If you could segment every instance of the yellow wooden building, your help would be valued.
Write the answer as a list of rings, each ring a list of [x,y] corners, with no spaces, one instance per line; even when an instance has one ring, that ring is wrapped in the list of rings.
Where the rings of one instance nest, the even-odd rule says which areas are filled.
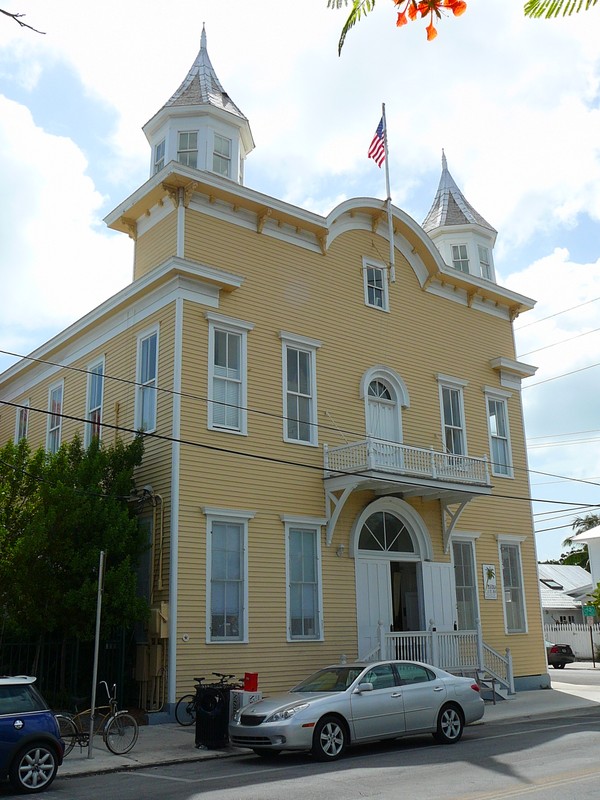
[[[324,217],[243,186],[243,165],[254,145],[249,122],[222,87],[208,57],[204,30],[198,55],[180,88],[143,128],[151,147],[150,178],[105,219],[109,227],[129,235],[136,242],[132,283],[0,376],[0,442],[27,435],[32,445],[54,449],[74,436],[130,439],[139,428],[146,432],[146,455],[137,477],[142,522],[149,532],[148,595],[152,609],[151,623],[139,642],[137,674],[148,708],[170,708],[198,674],[258,672],[262,690],[284,689],[323,663],[382,656],[428,659],[453,670],[484,670],[509,690],[549,685],[544,649],[520,389],[534,368],[516,360],[512,324],[534,302],[496,284],[493,257],[496,232],[467,202],[443,162],[439,188],[423,226],[393,205],[391,227],[382,201],[368,197],[346,200]]]

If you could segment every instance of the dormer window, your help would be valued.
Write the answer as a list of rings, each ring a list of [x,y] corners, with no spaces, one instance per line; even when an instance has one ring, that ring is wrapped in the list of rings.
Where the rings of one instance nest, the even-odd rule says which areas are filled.
[[[458,245],[452,245],[452,265],[455,269],[469,274],[469,262],[466,244],[460,244]]]
[[[179,133],[177,160],[182,164],[190,167],[197,168],[198,162],[198,131],[188,131]]]
[[[490,252],[488,248],[478,244],[478,250],[481,274],[481,277],[487,280],[493,280],[492,267],[491,263]]]
[[[155,174],[161,170],[164,166],[165,162],[165,141],[164,139],[154,147],[154,164],[153,173]]]
[[[231,140],[216,133],[214,136],[213,164],[213,171],[226,177],[231,177],[231,154],[232,144]]]

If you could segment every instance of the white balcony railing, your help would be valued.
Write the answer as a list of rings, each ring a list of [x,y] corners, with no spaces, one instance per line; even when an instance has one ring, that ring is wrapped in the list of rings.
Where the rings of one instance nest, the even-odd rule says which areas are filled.
[[[332,473],[347,473],[377,471],[429,479],[458,482],[472,484],[490,485],[490,480],[487,457],[478,458],[441,452],[433,449],[420,448],[398,443],[382,441],[368,437],[362,441],[346,444],[341,446],[324,448],[325,469]]]

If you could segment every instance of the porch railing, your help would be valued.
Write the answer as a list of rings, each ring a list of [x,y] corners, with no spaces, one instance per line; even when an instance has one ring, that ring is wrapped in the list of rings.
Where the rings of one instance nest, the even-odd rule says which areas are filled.
[[[490,481],[487,457],[478,458],[441,452],[432,449],[420,448],[398,443],[383,441],[368,437],[364,440],[331,448],[326,446],[324,450],[325,469],[331,472],[346,472],[381,471],[410,476],[467,483],[489,485]]]
[[[391,659],[396,660],[413,660],[425,662],[453,673],[471,673],[486,674],[493,678],[511,694],[514,694],[514,681],[511,652],[508,647],[504,656],[483,642],[480,630],[462,631],[437,631],[387,632],[383,630],[383,626],[379,626],[379,645],[366,655],[363,660]]]

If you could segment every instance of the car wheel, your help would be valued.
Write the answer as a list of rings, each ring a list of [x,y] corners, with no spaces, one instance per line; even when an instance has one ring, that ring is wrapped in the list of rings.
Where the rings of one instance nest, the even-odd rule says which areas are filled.
[[[265,748],[253,748],[253,752],[258,756],[265,759],[277,757],[280,753],[280,750]]]
[[[347,730],[344,724],[339,718],[332,716],[326,716],[321,719],[315,727],[312,746],[311,753],[316,760],[323,761],[332,761],[342,756],[348,744],[348,735]]]
[[[11,763],[9,777],[14,788],[21,793],[36,793],[48,788],[56,776],[58,765],[57,751],[50,745],[45,742],[31,742],[25,747],[21,749]]]
[[[555,665],[555,668],[562,669],[564,669],[565,665],[565,662],[560,662]]]
[[[462,736],[464,728],[464,722],[462,714],[456,706],[448,705],[441,709],[438,717],[437,730],[433,735],[435,740],[440,743],[447,744],[452,744],[458,742]]]

